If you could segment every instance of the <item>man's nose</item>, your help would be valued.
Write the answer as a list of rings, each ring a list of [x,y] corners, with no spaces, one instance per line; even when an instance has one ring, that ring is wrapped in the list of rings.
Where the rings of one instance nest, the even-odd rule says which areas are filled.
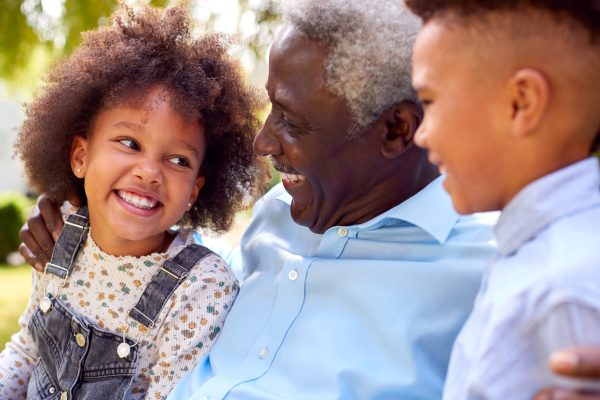
[[[254,150],[256,154],[261,156],[278,155],[282,153],[281,143],[279,139],[273,130],[272,125],[272,117],[269,115],[264,125],[260,131],[259,131],[254,140]]]
[[[134,176],[138,178],[147,183],[162,183],[162,163],[160,160],[156,160],[149,158],[143,158],[138,161],[135,165],[132,172]]]

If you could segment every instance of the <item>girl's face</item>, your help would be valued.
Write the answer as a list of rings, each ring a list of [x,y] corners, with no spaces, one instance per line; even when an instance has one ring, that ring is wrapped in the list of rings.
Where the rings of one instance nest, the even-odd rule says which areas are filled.
[[[75,176],[85,179],[84,184],[88,205],[93,238],[103,250],[110,254],[139,256],[149,254],[162,248],[165,242],[167,230],[179,220],[195,201],[204,182],[204,177],[198,176],[205,151],[203,128],[199,121],[186,121],[170,108],[170,93],[165,88],[158,86],[149,91],[141,107],[134,109],[122,106],[102,110],[98,113],[88,138],[76,137],[72,143],[71,164]]]

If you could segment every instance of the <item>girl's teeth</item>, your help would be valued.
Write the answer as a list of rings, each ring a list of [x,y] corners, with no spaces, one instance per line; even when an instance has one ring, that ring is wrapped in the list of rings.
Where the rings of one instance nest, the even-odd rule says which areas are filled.
[[[118,192],[119,197],[129,204],[130,204],[138,208],[145,209],[150,209],[155,207],[159,203],[155,200],[147,197],[141,196],[128,192],[122,191]]]

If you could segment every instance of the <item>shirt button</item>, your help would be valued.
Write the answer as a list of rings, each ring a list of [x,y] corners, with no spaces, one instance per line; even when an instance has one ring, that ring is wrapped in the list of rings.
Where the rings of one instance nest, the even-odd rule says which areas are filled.
[[[261,359],[263,359],[267,357],[269,353],[268,350],[267,346],[260,348],[258,352],[258,357]]]
[[[68,399],[68,395],[66,391],[62,391],[64,392],[61,392],[60,400],[66,400]]]
[[[298,272],[295,270],[290,270],[288,274],[288,278],[292,281],[295,281],[298,277]]]
[[[348,230],[345,228],[342,227],[337,230],[338,237],[346,237],[348,234]]]
[[[85,337],[80,333],[76,333],[78,334],[75,334],[75,340],[78,346],[80,347],[84,347],[86,343]]]
[[[54,387],[50,387],[48,391],[50,395],[51,394],[54,394],[56,390]]]

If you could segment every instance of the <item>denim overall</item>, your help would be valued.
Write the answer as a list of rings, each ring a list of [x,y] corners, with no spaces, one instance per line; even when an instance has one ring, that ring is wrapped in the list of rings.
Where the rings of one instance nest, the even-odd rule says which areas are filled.
[[[33,369],[28,388],[27,399],[103,399],[125,399],[132,382],[138,356],[137,343],[121,334],[114,333],[100,328],[90,321],[68,309],[63,302],[48,292],[35,310],[28,327],[37,349],[39,359]],[[192,244],[187,246],[172,259],[166,260],[148,285],[137,304],[129,313],[129,317],[152,329],[161,310],[175,289],[182,283],[190,269],[201,259],[211,254],[211,250],[199,245]],[[75,214],[69,215],[45,271],[63,278],[65,283],[73,269],[77,255],[88,234],[89,226],[87,207],[83,207]]]

